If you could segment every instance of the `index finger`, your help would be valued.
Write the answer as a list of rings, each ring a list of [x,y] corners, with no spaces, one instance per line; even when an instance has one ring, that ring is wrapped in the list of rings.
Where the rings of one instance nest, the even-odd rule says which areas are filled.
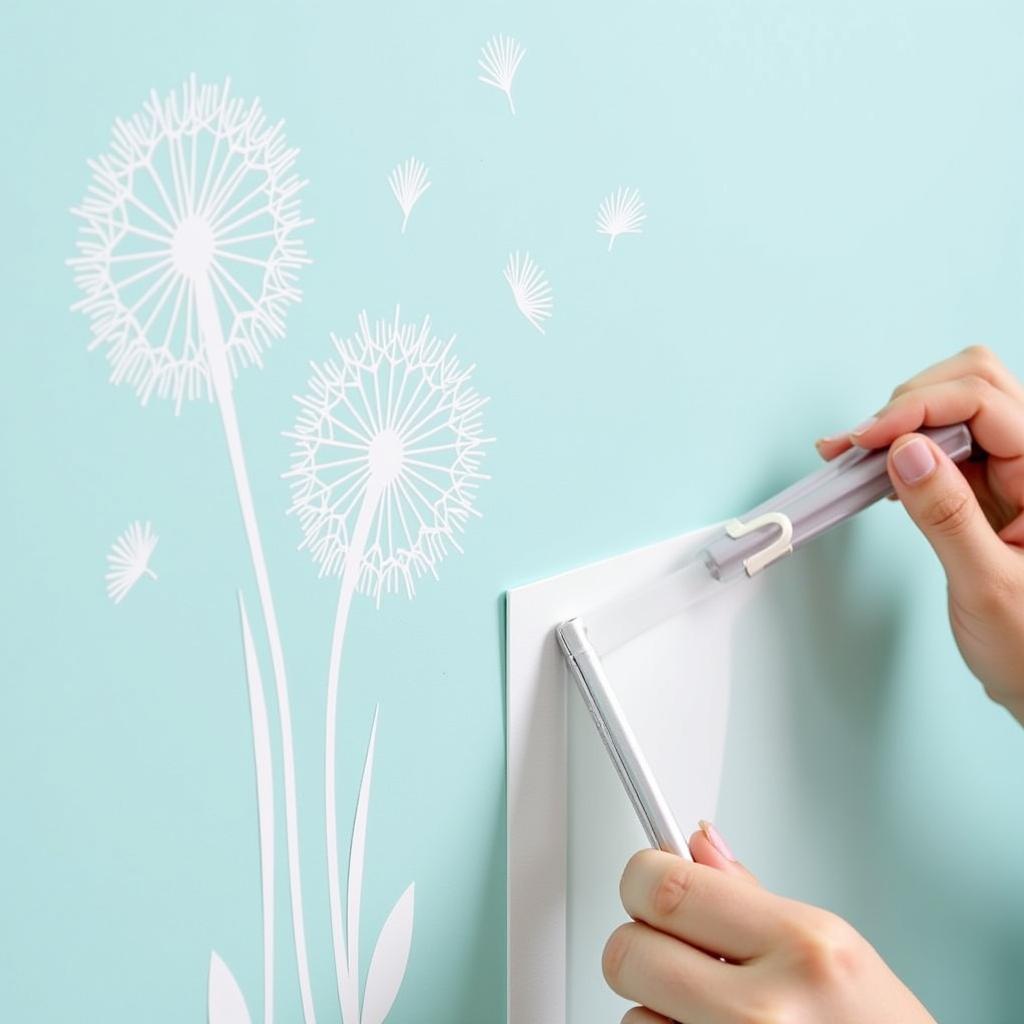
[[[875,449],[891,444],[898,436],[918,430],[921,426],[936,427],[967,421],[975,439],[988,454],[1002,458],[1013,458],[1024,454],[1024,401],[1018,401],[983,378],[971,375],[957,380],[924,386],[900,395],[880,411],[876,419],[853,437],[859,447]]]
[[[908,379],[894,389],[890,398],[894,399],[910,391],[929,385],[946,382],[970,376],[979,376],[1012,397],[1024,402],[1024,387],[991,350],[983,346],[975,345],[967,348],[953,356],[932,365]]]
[[[785,910],[787,902],[742,878],[656,850],[646,850],[633,856],[626,868],[619,887],[623,905],[633,918],[698,948],[737,962],[743,962],[765,954],[784,940],[787,917]]]

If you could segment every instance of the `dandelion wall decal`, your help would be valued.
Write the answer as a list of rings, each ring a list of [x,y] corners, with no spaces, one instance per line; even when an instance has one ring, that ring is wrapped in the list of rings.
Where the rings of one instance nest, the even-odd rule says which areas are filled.
[[[512,115],[516,114],[512,93],[512,84],[519,65],[526,52],[515,39],[501,35],[494,35],[482,48],[478,65],[486,73],[478,76],[479,80],[505,93]]]
[[[552,315],[553,299],[551,288],[541,271],[527,253],[521,258],[518,251],[510,255],[504,272],[504,276],[510,287],[517,306],[525,318],[541,333],[545,333],[542,323]]]
[[[157,575],[149,567],[149,561],[159,539],[153,532],[149,521],[143,526],[137,520],[115,541],[107,557],[109,569],[105,576],[107,595],[118,605],[144,575],[156,581]]]
[[[611,236],[607,250],[611,251],[615,240],[621,234],[642,232],[641,224],[646,219],[645,204],[640,198],[638,190],[621,187],[618,191],[607,196],[600,204],[597,219],[597,232]]]
[[[428,170],[422,163],[414,158],[410,158],[406,162],[395,167],[388,179],[391,189],[404,214],[401,230],[404,235],[410,212],[413,207],[426,190],[430,187],[431,183],[428,179]]]
[[[90,348],[105,347],[113,382],[131,384],[144,404],[153,395],[172,399],[179,410],[184,400],[206,395],[220,398],[241,366],[260,362],[262,351],[274,337],[283,337],[285,309],[300,298],[294,272],[308,260],[295,230],[302,226],[297,197],[304,184],[292,171],[297,150],[286,147],[281,124],[268,125],[258,101],[249,106],[229,94],[229,84],[198,86],[193,75],[180,91],[162,99],[153,91],[139,115],[115,122],[111,153],[89,163],[95,178],[83,202],[72,211],[82,220],[77,256],[68,261],[85,296],[74,307],[90,316],[93,336]]]
[[[456,536],[476,512],[474,503],[487,442],[482,431],[482,409],[486,402],[470,384],[473,367],[463,368],[451,353],[455,338],[445,341],[433,336],[429,317],[419,324],[402,322],[397,308],[393,319],[370,325],[365,312],[359,317],[357,334],[345,340],[332,335],[335,357],[314,367],[306,395],[296,397],[300,407],[294,429],[286,435],[293,439],[292,466],[284,475],[291,480],[291,508],[304,530],[300,547],[310,551],[322,575],[341,575],[329,662],[325,754],[325,804],[329,892],[339,993],[346,1022],[356,1019],[352,1001],[358,980],[350,981],[342,929],[335,788],[337,702],[341,655],[352,597],[358,588],[380,602],[384,594],[402,591],[412,596],[416,579],[425,573],[437,574],[437,565],[450,548],[460,549]]]
[[[219,409],[255,573],[274,671],[281,732],[287,842],[294,939],[305,1021],[315,1021],[304,937],[293,748],[285,663],[234,403],[233,377],[244,364],[261,364],[263,348],[284,334],[286,308],[300,298],[295,271],[308,260],[296,230],[303,226],[297,197],[305,183],[292,172],[297,150],[287,147],[280,123],[268,124],[258,101],[248,104],[230,95],[229,84],[200,86],[193,75],[179,92],[162,98],[152,91],[140,114],[114,123],[111,153],[89,163],[95,177],[85,198],[72,212],[81,219],[77,256],[69,260],[84,296],[75,306],[91,318],[92,348],[105,347],[113,384],[130,384],[144,405],[153,395],[173,400],[178,412],[186,398],[214,397]]]

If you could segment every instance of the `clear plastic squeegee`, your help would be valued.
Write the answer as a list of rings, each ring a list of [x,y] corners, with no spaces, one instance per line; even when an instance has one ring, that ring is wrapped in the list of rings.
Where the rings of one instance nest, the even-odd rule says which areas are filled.
[[[728,520],[673,572],[586,615],[586,628],[595,653],[603,655],[712,595],[723,585],[744,577],[753,577],[769,565],[894,491],[886,467],[888,449],[866,450],[856,446],[740,517]],[[920,430],[956,462],[970,455],[973,438],[964,423]]]
[[[778,558],[795,550],[833,526],[894,492],[887,470],[888,449],[866,450],[856,446],[755,508],[742,518],[729,520],[725,527],[725,535],[705,547],[703,554],[705,565],[714,578],[724,582],[743,571],[752,576]],[[958,462],[969,457],[972,445],[971,433],[963,423],[937,428],[924,428],[920,432],[927,436],[953,460]]]

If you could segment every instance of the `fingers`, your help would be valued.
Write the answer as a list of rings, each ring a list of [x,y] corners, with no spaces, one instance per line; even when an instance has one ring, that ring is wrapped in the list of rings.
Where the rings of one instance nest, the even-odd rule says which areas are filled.
[[[934,423],[921,414],[915,423],[913,415],[896,422],[889,422],[888,413],[895,406],[905,415],[907,398],[929,388],[929,396],[935,396],[940,385],[952,385],[953,392],[973,389],[981,399],[998,392],[1001,396],[994,400],[997,410],[1016,407],[1020,416],[1024,416],[1024,387],[990,350],[982,346],[972,346],[950,358],[939,362],[910,378],[893,390],[890,401],[878,417],[860,426],[868,429],[844,431],[818,440],[815,444],[823,458],[830,460],[848,449],[854,442],[865,447],[878,448],[890,443],[899,434],[918,429],[921,425],[936,426],[971,419],[979,410],[971,411],[969,406],[957,420],[944,398],[933,411]],[[1015,446],[1011,435],[1006,432],[1006,417],[994,423],[995,431],[989,430],[989,423],[997,418],[985,416],[980,423],[972,421],[972,430],[979,444],[991,454],[999,455],[1008,436],[1013,455],[1021,454],[1019,440]],[[1016,436],[1020,437],[1018,425]]]
[[[655,1013],[676,1021],[699,1021],[703,1024],[723,1024],[727,1019],[722,1011],[723,993],[733,993],[739,984],[738,969],[645,924],[633,922],[621,926],[612,934],[604,950],[602,968],[607,983],[617,994],[631,1001],[639,1002]]]
[[[724,872],[729,875],[757,884],[755,876],[733,857],[732,852],[714,826],[710,822],[700,821],[700,831],[694,832],[687,843],[694,861]]]
[[[916,433],[897,438],[888,454],[888,468],[895,490],[911,517],[928,539],[945,568],[951,591],[970,601],[970,595],[990,585],[994,577],[998,577],[1005,554],[1002,543],[990,526],[969,483],[953,462],[929,439]]]
[[[1017,400],[979,376],[969,376],[946,382],[926,385],[898,396],[883,409],[874,420],[851,436],[856,444],[866,448],[879,448],[890,444],[901,435],[917,430],[922,426],[934,427],[968,421],[975,440],[991,455],[1002,458],[1013,458],[1024,454],[1024,402]]]
[[[672,1021],[668,1018],[656,1013],[645,1007],[639,1006],[630,1009],[622,1019],[621,1024],[672,1024]]]
[[[785,901],[750,884],[749,879],[724,872],[700,863],[692,863],[661,851],[645,850],[631,857],[621,880],[620,891],[623,905],[632,918],[697,947],[740,963],[760,955],[781,941],[786,932]]]
[[[1024,401],[1024,388],[989,348],[975,345],[967,348],[953,356],[937,363],[910,378],[892,391],[892,399],[923,386],[959,379],[968,376],[979,376],[994,386],[1020,401]]]

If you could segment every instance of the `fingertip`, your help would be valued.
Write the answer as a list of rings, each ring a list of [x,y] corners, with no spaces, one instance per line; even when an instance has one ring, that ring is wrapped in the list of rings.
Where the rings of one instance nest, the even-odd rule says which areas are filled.
[[[825,461],[830,461],[850,448],[852,443],[848,434],[823,437],[815,441],[815,446],[818,453]]]

